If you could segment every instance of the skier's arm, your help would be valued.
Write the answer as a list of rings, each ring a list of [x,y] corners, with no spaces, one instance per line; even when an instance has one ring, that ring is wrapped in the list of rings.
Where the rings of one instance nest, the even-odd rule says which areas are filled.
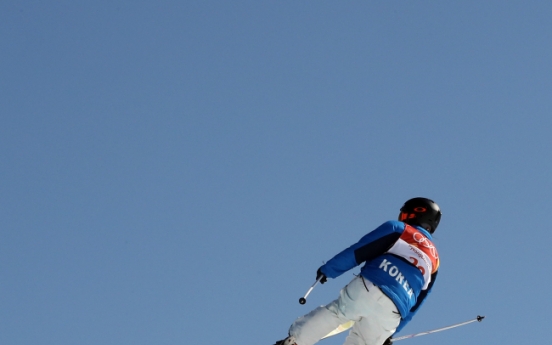
[[[390,249],[399,238],[404,230],[404,223],[396,221],[388,221],[363,237],[356,243],[335,256],[319,269],[326,277],[335,278],[354,267],[383,254]]]
[[[419,296],[418,296],[416,304],[412,307],[409,314],[405,318],[401,319],[401,321],[398,327],[397,328],[396,332],[399,332],[413,317],[422,305],[424,302],[426,298],[430,293],[437,276],[438,270],[431,275],[431,281],[429,284],[427,289],[421,291]]]

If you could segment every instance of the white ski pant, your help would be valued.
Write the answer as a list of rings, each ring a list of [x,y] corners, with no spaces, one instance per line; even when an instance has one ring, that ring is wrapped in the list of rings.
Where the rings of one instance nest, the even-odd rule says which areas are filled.
[[[380,289],[368,280],[359,275],[340,291],[340,297],[326,306],[322,306],[299,318],[292,325],[288,334],[295,337],[297,345],[312,345],[339,326],[351,320],[355,322],[346,340],[344,345],[382,345],[386,339],[394,333],[400,322],[401,318],[399,313],[392,300],[385,295]]]

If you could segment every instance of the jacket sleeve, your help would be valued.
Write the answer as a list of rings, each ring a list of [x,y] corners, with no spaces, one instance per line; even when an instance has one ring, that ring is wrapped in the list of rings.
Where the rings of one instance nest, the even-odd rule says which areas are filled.
[[[404,223],[396,221],[388,221],[363,237],[356,243],[336,255],[320,268],[321,272],[328,278],[335,278],[347,271],[359,265],[364,262],[372,259],[383,254],[390,249],[399,238],[404,230]]]
[[[396,330],[396,332],[398,332],[402,330],[407,323],[411,320],[418,310],[423,304],[426,298],[430,293],[437,276],[438,270],[431,275],[431,281],[429,284],[427,289],[421,291],[419,296],[418,297],[415,305],[411,308],[410,312],[405,318],[401,319],[401,321],[399,325]]]

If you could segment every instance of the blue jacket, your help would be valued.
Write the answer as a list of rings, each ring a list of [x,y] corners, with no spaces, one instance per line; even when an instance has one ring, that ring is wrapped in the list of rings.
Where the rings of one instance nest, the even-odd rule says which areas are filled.
[[[329,278],[335,278],[354,267],[365,263],[361,270],[361,275],[379,287],[395,304],[401,315],[402,319],[397,331],[401,330],[413,317],[431,290],[436,278],[439,266],[439,257],[430,233],[420,227],[411,226],[399,221],[388,221],[363,237],[359,241],[335,256],[320,268],[321,272]]]

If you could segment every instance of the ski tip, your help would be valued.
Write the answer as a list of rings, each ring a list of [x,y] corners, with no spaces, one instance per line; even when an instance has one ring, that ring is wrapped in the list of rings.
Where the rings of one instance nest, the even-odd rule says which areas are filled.
[[[484,316],[482,316],[478,315],[477,317],[477,321],[480,322],[486,317]]]

